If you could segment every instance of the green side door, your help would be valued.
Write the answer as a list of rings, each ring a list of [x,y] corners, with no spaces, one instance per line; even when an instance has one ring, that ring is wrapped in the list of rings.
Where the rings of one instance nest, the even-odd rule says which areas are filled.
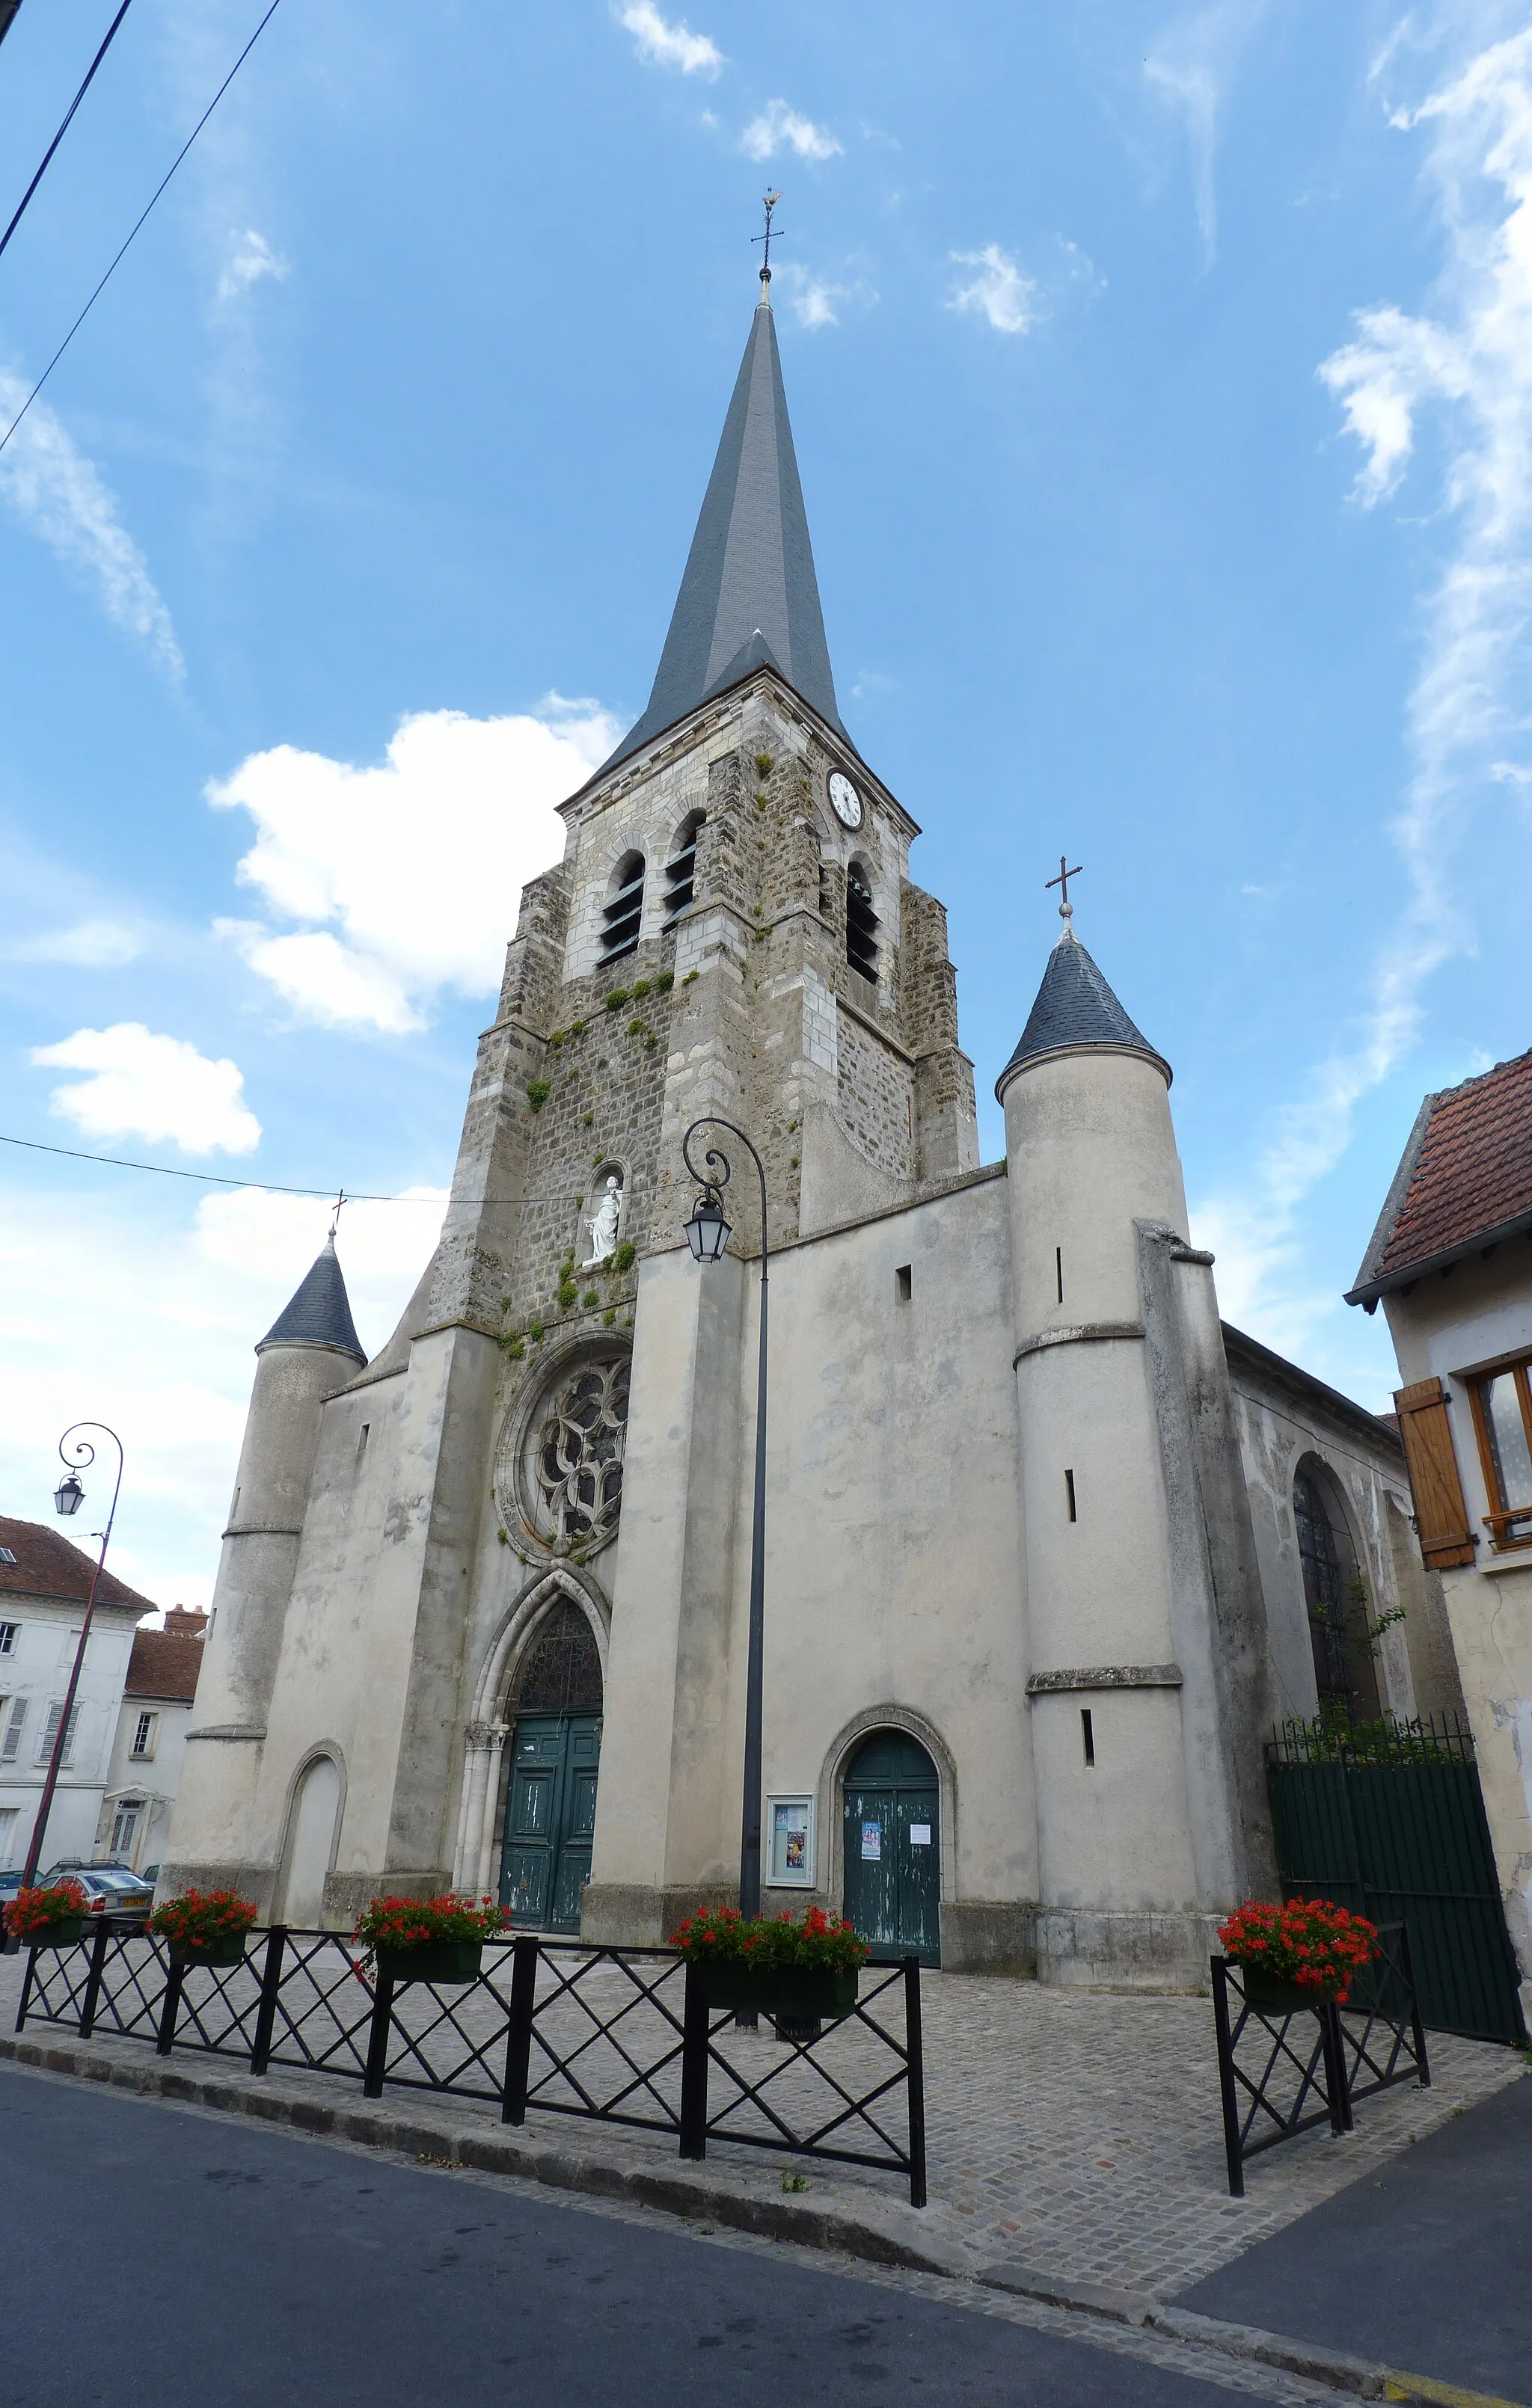
[[[916,1953],[923,1966],[939,1967],[940,1837],[938,1784],[935,1768],[922,1748],[902,1732],[878,1733],[858,1755],[846,1775],[845,1788],[845,1914],[879,1956]]]
[[[599,1715],[520,1717],[513,1730],[499,1893],[518,1928],[578,1931],[583,1885],[589,1876],[596,1806],[601,1727]]]

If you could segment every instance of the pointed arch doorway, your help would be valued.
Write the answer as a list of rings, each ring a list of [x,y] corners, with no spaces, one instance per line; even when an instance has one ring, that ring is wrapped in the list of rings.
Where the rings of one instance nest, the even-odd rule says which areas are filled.
[[[598,1787],[603,1698],[600,1656],[590,1624],[579,1607],[566,1598],[544,1619],[522,1660],[507,1717],[513,1724],[499,1895],[519,1928],[575,1932],[579,1930],[583,1887],[589,1877]]]

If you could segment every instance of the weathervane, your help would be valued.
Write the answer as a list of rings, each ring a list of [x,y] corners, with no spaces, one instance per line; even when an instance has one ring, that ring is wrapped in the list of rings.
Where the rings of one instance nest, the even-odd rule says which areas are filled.
[[[772,273],[770,266],[770,245],[774,231],[780,239],[780,229],[773,229],[772,222],[773,209],[781,198],[780,191],[764,195],[765,227],[763,235],[752,238],[753,242],[764,244],[763,263],[759,275],[763,289],[763,299],[769,299],[768,290]]]
[[[1072,935],[1073,908],[1068,899],[1068,879],[1083,874],[1081,867],[1068,868],[1066,855],[1061,855],[1060,873],[1058,877],[1046,882],[1045,892],[1058,885],[1063,891],[1059,913],[1065,923],[1066,931]]]

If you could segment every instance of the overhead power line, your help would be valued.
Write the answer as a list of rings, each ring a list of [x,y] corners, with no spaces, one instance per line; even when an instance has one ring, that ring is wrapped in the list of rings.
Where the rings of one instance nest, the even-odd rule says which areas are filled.
[[[131,5],[131,0],[121,0],[121,4],[67,111],[0,239],[0,255],[4,252],[24,213]],[[9,21],[7,16],[0,24],[0,39],[4,38]]]
[[[269,5],[217,91],[75,321],[0,440],[0,452],[8,444],[90,311],[244,62],[280,4],[280,0],[269,0]]]
[[[447,1197],[404,1194],[383,1195],[343,1189],[336,1182],[326,1187],[290,1186],[225,1175],[203,1173],[175,1166],[158,1165],[59,1147],[0,1133],[0,1142],[56,1156],[204,1183],[333,1201],[342,1192],[347,1202],[367,1201],[444,1206]],[[480,1200],[487,1204],[499,1203],[571,1205],[575,1199],[572,1192],[553,1197],[523,1195],[508,1197],[485,1197]]]

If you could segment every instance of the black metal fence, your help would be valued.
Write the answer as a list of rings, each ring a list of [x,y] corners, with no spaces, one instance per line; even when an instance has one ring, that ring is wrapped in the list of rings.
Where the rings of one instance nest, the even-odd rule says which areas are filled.
[[[1517,1965],[1508,1932],[1470,1731],[1446,1716],[1401,1727],[1373,1722],[1344,1732],[1292,1726],[1266,1745],[1266,1778],[1284,1897],[1326,1898],[1379,1923],[1402,1919],[1409,1930],[1424,2022],[1430,2028],[1475,2038],[1525,2042]]]
[[[360,2080],[369,2099],[394,2086],[477,2100],[520,2126],[529,2108],[672,2136],[683,2158],[703,2159],[710,2141],[898,2172],[917,2207],[926,2204],[924,2086],[918,1961],[864,1967],[855,2010],[805,2038],[767,2042],[707,2004],[703,1976],[674,1950],[600,1948],[527,1936],[485,1947],[483,1971],[467,1984],[400,1983],[365,1971],[355,1951],[337,1935],[272,1928],[235,1968],[179,1967],[153,1935],[118,1936],[102,1926],[70,1948],[31,1950],[15,2028],[34,2020],[152,2042],[162,2055],[178,2046],[244,2060],[256,2076],[275,2066]]]
[[[1408,1932],[1402,1923],[1379,1928],[1380,1957],[1355,1984],[1346,2007],[1328,2002],[1279,2014],[1250,2005],[1244,1967],[1220,1956],[1210,1962],[1229,2190],[1234,2197],[1244,2196],[1244,2164],[1250,2158],[1326,2121],[1336,2136],[1352,2129],[1356,2102],[1402,2082],[1431,2086],[1424,2031],[1415,1994]]]

